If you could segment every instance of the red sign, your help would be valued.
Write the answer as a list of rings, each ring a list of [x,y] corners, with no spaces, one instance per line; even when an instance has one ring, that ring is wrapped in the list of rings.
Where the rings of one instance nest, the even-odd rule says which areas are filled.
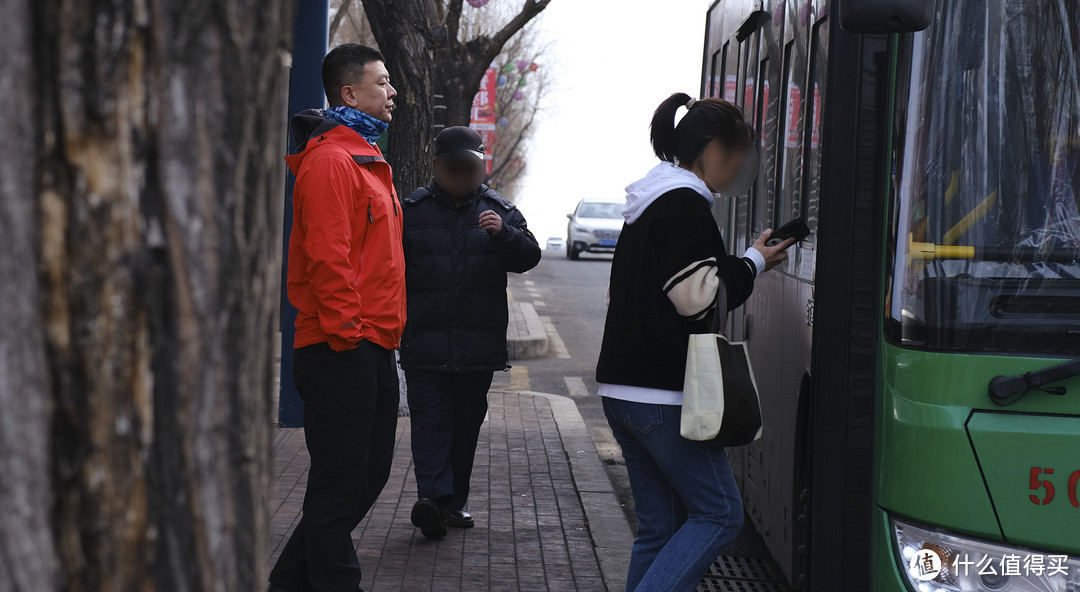
[[[491,174],[493,169],[492,152],[495,140],[496,118],[496,82],[498,74],[496,68],[492,67],[485,72],[481,82],[479,91],[474,98],[471,115],[470,127],[479,131],[483,135],[486,151],[485,157],[487,168],[487,174]]]
[[[749,77],[746,81],[744,91],[744,102],[743,107],[744,115],[748,115],[748,120],[753,121],[755,116],[755,106],[753,102],[754,90],[754,79]]]
[[[736,98],[737,80],[736,76],[732,75],[727,75],[725,80],[724,97],[723,97],[726,101],[734,103]]]
[[[762,94],[763,92],[762,101],[763,106],[762,110],[761,125],[759,125],[761,133],[761,147],[765,148],[766,144],[765,127],[764,123],[768,118],[770,94],[770,87],[768,79],[763,80]]]
[[[821,101],[821,97],[818,84],[814,83],[814,97],[813,95],[814,108],[811,137],[811,148],[815,149],[819,146],[820,136],[820,125],[822,109]]]
[[[801,105],[801,89],[796,85],[791,83],[788,89],[788,97],[786,117],[786,139],[785,144],[786,148],[794,148],[798,146],[799,132],[799,127],[798,123]]]

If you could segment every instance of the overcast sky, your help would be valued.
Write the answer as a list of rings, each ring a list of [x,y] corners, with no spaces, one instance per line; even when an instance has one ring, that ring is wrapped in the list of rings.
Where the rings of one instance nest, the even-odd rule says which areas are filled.
[[[623,197],[625,186],[642,176],[658,162],[648,143],[648,123],[657,105],[673,92],[686,92],[696,97],[699,91],[705,17],[710,0],[553,0],[539,22],[544,38],[553,41],[551,53],[543,58],[543,67],[554,69],[554,88],[544,101],[544,110],[528,150],[528,170],[516,200],[542,245],[549,236],[566,236],[566,216],[581,198],[593,196]]]

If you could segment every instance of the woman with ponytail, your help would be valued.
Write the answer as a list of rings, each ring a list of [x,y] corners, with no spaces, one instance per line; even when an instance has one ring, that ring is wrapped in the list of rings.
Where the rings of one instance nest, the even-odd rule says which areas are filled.
[[[736,105],[717,98],[697,100],[678,92],[658,106],[651,123],[652,146],[661,163],[626,188],[625,223],[612,264],[609,307],[597,373],[605,414],[625,460],[633,492],[639,524],[627,579],[626,592],[693,592],[719,553],[739,532],[743,523],[743,506],[724,449],[714,443],[686,440],[679,435],[682,393],[689,334],[708,332],[707,319],[721,299],[729,309],[715,312],[725,315],[748,299],[756,277],[786,259],[791,239],[773,247],[765,246],[772,230],[766,230],[742,256],[729,255],[711,210],[716,194],[737,195],[744,193],[757,175],[756,135]],[[677,126],[674,119],[681,108],[686,110]]]

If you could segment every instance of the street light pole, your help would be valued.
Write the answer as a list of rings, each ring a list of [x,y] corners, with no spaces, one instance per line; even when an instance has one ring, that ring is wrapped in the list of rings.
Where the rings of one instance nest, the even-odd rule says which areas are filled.
[[[306,109],[325,107],[325,97],[321,77],[321,65],[328,46],[329,0],[298,0],[297,14],[294,26],[294,47],[292,55],[288,116]],[[294,326],[297,310],[287,301],[286,286],[288,258],[288,244],[292,223],[292,192],[295,179],[291,173],[287,173],[284,224],[281,293],[281,353],[278,422],[283,427],[301,427],[303,423],[303,403],[293,383],[293,342],[295,330]],[[289,149],[294,148],[289,137]]]

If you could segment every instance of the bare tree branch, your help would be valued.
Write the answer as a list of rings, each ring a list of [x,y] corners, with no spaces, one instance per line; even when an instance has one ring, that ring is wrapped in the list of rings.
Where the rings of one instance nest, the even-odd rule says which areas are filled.
[[[350,10],[347,14],[350,22],[358,39],[364,40],[364,30],[361,23],[357,21],[357,19]]]
[[[506,167],[513,162],[512,156],[526,137],[529,130],[533,122],[534,116],[530,116],[529,120],[521,130],[511,147],[506,151],[507,157],[502,158],[500,163],[488,177],[489,180],[500,177]]]
[[[353,0],[342,0],[338,9],[331,20],[329,27],[329,39],[333,40],[344,17],[350,12],[353,7]]]
[[[546,8],[551,0],[525,0],[524,6],[520,12],[496,34],[491,38],[495,47],[501,48],[531,20]]]

